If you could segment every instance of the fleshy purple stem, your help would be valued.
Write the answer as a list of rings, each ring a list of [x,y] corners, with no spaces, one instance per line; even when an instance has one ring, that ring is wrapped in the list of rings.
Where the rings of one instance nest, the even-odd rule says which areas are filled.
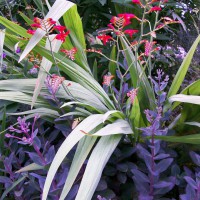
[[[155,149],[154,144],[155,146],[154,141],[154,128],[152,131],[151,137],[152,135],[151,140],[151,170],[150,185],[150,195],[153,196],[154,188],[153,189],[154,183],[154,177],[153,173],[155,169],[154,156],[155,158],[154,151],[154,147]]]
[[[41,159],[44,165],[46,165],[46,162],[42,154],[36,145],[33,143],[33,146],[36,152]]]

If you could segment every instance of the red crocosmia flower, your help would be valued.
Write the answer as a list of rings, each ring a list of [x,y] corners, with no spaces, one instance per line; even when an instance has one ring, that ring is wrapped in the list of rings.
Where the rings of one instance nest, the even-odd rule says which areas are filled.
[[[106,43],[110,40],[112,40],[112,37],[108,35],[101,35],[96,37],[103,41],[103,44],[106,45]]]
[[[56,20],[55,22],[52,18],[48,18],[47,21],[50,22],[48,23],[52,25],[56,24]]]
[[[133,19],[131,18],[135,18],[135,15],[133,14],[128,13],[124,13],[122,14],[118,14],[118,17],[122,17],[128,20]]]
[[[34,35],[35,31],[36,30],[32,30],[31,29],[27,30],[27,33],[33,35]]]
[[[111,82],[111,80],[115,77],[112,75],[104,75],[103,78],[103,85],[109,86]]]
[[[37,17],[36,17],[33,19],[34,23],[39,24],[41,23],[41,19]]]
[[[111,24],[106,25],[111,29],[114,30],[114,26]]]
[[[160,11],[162,10],[161,7],[157,6],[153,7],[149,10],[149,12]]]
[[[41,24],[34,23],[36,24],[31,24],[31,27],[37,28],[41,28]]]
[[[75,54],[77,53],[77,49],[78,48],[74,47],[70,50],[62,49],[60,51],[66,54],[66,57],[67,55],[69,59],[74,60],[75,60]]]
[[[63,32],[66,28],[65,26],[57,25],[56,27],[55,25],[53,29],[55,29],[59,31],[59,32]]]
[[[113,16],[110,21],[112,24],[118,28],[122,28],[127,25],[131,23],[130,20],[128,21],[124,19],[126,18]]]
[[[159,2],[161,0],[152,0],[151,3]]]
[[[55,39],[60,40],[63,42],[65,42],[66,37],[69,35],[70,31],[66,31],[68,32],[63,32],[56,35]]]
[[[138,33],[138,30],[132,29],[128,29],[123,32],[126,34],[128,34],[132,39],[132,35]]]
[[[141,4],[140,0],[133,0],[131,1],[135,4],[139,4],[140,5]]]
[[[41,19],[37,17],[35,17],[33,21],[35,22],[32,24],[31,23],[31,27],[40,28],[45,31],[47,30],[45,29],[50,29],[55,23],[56,25],[56,20],[55,22],[52,18],[42,19]]]
[[[126,13],[122,14],[118,14],[118,17],[122,18],[126,21],[124,21],[124,26],[131,24],[131,21],[130,20],[134,18],[135,18],[137,17],[133,14]]]

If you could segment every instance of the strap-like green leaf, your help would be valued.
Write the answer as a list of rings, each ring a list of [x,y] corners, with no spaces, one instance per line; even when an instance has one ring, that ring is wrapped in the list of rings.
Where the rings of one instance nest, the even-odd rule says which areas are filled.
[[[51,184],[56,173],[60,165],[66,156],[69,152],[74,146],[77,142],[81,140],[85,135],[80,131],[82,130],[86,130],[84,131],[89,132],[102,123],[103,115],[104,114],[95,114],[97,115],[92,115],[82,121],[69,135],[62,144],[59,149],[54,158],[48,172],[44,187],[43,192],[42,200],[46,200]]]
[[[44,166],[41,166],[35,163],[31,163],[33,164],[30,164],[26,166],[15,172],[15,173],[19,173],[23,172],[32,171],[43,169],[44,169]]]
[[[192,134],[194,135],[180,136],[155,136],[156,139],[158,139],[170,142],[180,143],[195,144],[200,144],[200,134]]]
[[[200,96],[188,95],[180,94],[176,94],[178,95],[174,95],[169,98],[169,102],[179,101],[180,102],[195,104],[200,105]]]
[[[101,177],[102,173],[103,170],[110,157],[118,144],[122,136],[120,135],[116,135],[114,136],[105,136],[101,138],[96,146],[93,151],[90,157],[84,174],[81,183],[78,193],[75,200],[91,200],[97,186]]]
[[[74,157],[72,163],[71,167],[69,172],[64,186],[59,200],[64,200],[71,188],[72,187],[75,180],[84,162],[91,150],[97,138],[95,137],[84,137],[79,143]]]
[[[123,37],[120,37],[120,39],[122,46],[124,50],[124,54],[129,68],[132,84],[134,88],[139,87],[138,91],[138,95],[137,95],[140,105],[141,112],[142,112],[147,108],[155,109],[155,104],[153,103],[155,100],[155,98],[153,90],[151,87],[147,77],[145,73],[143,73],[143,70],[138,62],[136,62],[135,57],[131,49]],[[143,75],[140,77],[141,73]],[[139,85],[136,84],[139,82]]]

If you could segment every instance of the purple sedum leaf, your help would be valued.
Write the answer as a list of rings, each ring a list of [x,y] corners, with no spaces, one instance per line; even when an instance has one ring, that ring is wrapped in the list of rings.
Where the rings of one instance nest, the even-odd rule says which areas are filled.
[[[190,156],[193,161],[196,165],[200,166],[200,155],[199,155],[196,153],[192,151],[190,152]]]
[[[197,184],[191,177],[187,176],[184,177],[184,178],[189,185],[194,189],[197,189],[198,188]]]
[[[163,172],[170,166],[173,161],[173,159],[172,158],[169,158],[165,159],[159,162],[156,166],[156,170],[158,173],[162,173]]]
[[[155,158],[154,156],[154,160],[159,160],[164,159],[170,156],[171,155],[167,154],[161,153],[162,154],[158,154]]]
[[[139,182],[145,182],[149,183],[149,179],[145,174],[140,171],[136,169],[132,169],[131,171],[134,175],[136,179],[138,179]]]
[[[37,164],[43,166],[44,164],[44,163],[40,157],[35,153],[29,152],[27,152],[32,161]]]

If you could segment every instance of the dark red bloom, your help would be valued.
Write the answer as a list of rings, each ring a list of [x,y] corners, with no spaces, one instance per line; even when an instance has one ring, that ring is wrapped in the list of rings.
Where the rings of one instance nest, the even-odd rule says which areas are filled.
[[[112,37],[108,35],[101,35],[96,37],[103,41],[103,44],[106,45],[106,43],[110,40],[112,40]]]
[[[32,30],[31,29],[27,30],[27,33],[33,35],[34,35],[35,31],[36,30]]]
[[[37,17],[34,17],[33,21],[35,22],[33,23],[40,24],[41,24],[41,19]]]
[[[130,20],[134,18],[135,18],[137,17],[133,14],[128,13],[124,13],[122,14],[118,14],[118,17],[123,18],[125,20],[124,25],[125,26],[130,24],[132,22]]]
[[[160,11],[162,10],[161,7],[157,6],[153,7],[149,10],[149,12]]]
[[[60,32],[65,32],[63,31],[67,28],[65,26],[57,25],[58,26],[54,26],[53,29],[55,29],[59,31]]]
[[[128,34],[132,39],[132,35],[138,33],[138,30],[132,29],[128,29],[123,32],[126,34]]]
[[[133,0],[131,1],[135,4],[139,4],[140,5],[141,4],[140,0]]]
[[[70,31],[68,30],[69,31],[65,32],[64,31],[56,35],[55,39],[60,40],[63,42],[65,42],[66,37],[69,35]]]
[[[35,24],[31,24],[31,27],[37,28],[41,28],[41,24],[33,23]]]
[[[56,20],[55,22],[52,18],[48,18],[47,21],[48,23],[52,25],[56,24]]]
[[[46,29],[47,29],[51,28],[55,23],[56,25],[56,20],[55,22],[52,18],[42,19],[41,19],[37,17],[36,16],[33,20],[34,22],[35,23],[31,24],[31,27],[40,28],[46,31]]]

